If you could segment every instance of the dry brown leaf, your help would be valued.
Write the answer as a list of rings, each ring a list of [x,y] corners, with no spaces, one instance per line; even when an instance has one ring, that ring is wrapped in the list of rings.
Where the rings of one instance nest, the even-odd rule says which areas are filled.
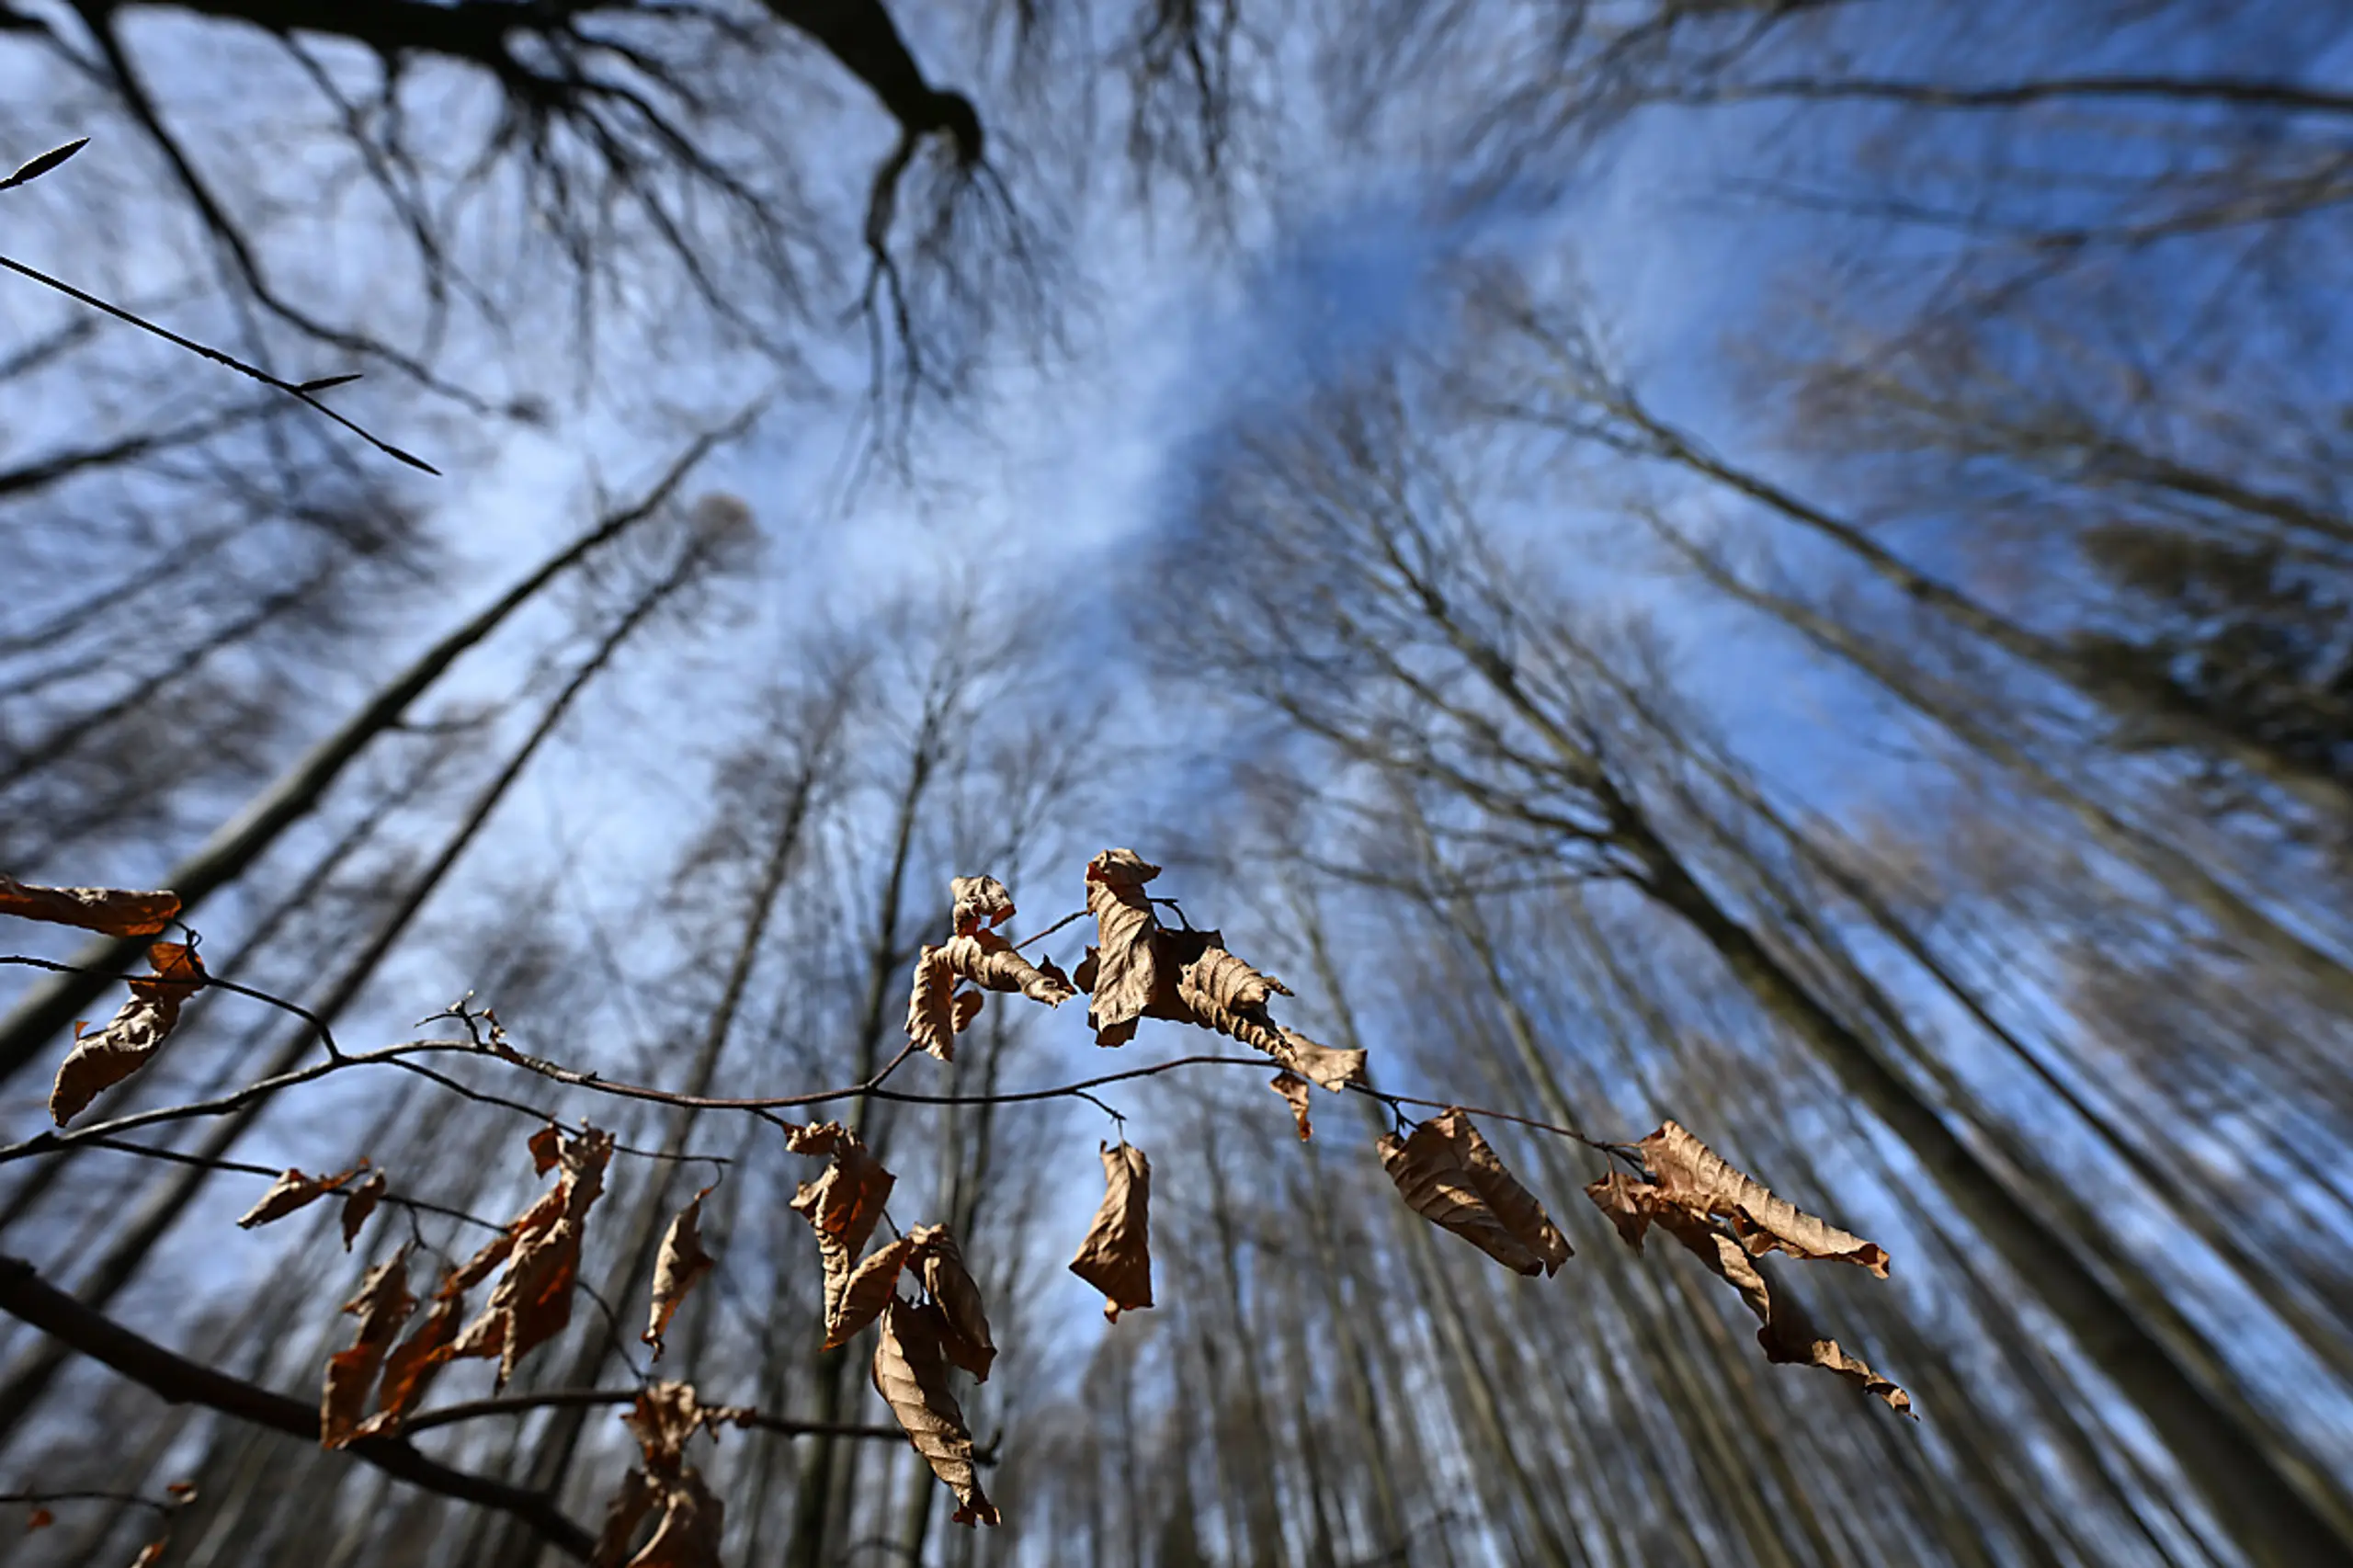
[[[168,1540],[157,1540],[146,1543],[131,1563],[130,1568],[153,1568],[161,1562],[168,1545]]]
[[[382,1365],[397,1334],[417,1305],[405,1282],[409,1245],[404,1243],[392,1257],[369,1271],[357,1295],[341,1309],[362,1319],[353,1346],[332,1356],[326,1367],[322,1401],[322,1446],[330,1449],[341,1448],[355,1437]]]
[[[1627,1243],[1639,1252],[1646,1228],[1654,1223],[1665,1230],[1736,1291],[1760,1324],[1757,1338],[1770,1362],[1817,1366],[1851,1382],[1903,1415],[1913,1415],[1909,1394],[1829,1338],[1822,1337],[1787,1293],[1775,1297],[1758,1257],[1714,1216],[1705,1210],[1703,1197],[1686,1199],[1662,1186],[1643,1182],[1615,1171],[1585,1187],[1588,1197],[1608,1215]]]
[[[841,1297],[896,1181],[853,1132],[835,1123],[825,1123],[788,1135],[788,1143],[798,1152],[829,1153],[831,1162],[815,1181],[801,1184],[789,1207],[804,1217],[815,1232],[824,1272],[824,1320],[829,1325],[838,1318]]]
[[[49,1527],[54,1523],[54,1515],[49,1508],[34,1506],[28,1517],[26,1533],[29,1534]]]
[[[426,1317],[383,1360],[374,1412],[352,1432],[355,1437],[396,1433],[407,1414],[421,1401],[442,1367],[447,1366],[465,1312],[462,1295],[453,1293],[441,1296]]]
[[[943,1352],[948,1359],[985,1383],[996,1352],[980,1291],[965,1265],[954,1234],[944,1225],[924,1225],[909,1231],[908,1239],[915,1244],[923,1287],[940,1310]]]
[[[1151,1005],[1161,984],[1154,937],[1160,927],[1142,887],[1161,871],[1129,849],[1109,849],[1092,858],[1086,873],[1087,909],[1098,921],[1098,941],[1088,956],[1094,970],[1086,975],[1090,994],[1089,1018],[1100,1046],[1120,1046],[1134,1037],[1136,1021]]]
[[[590,1560],[591,1568],[720,1568],[719,1548],[723,1530],[723,1507],[695,1470],[684,1463],[684,1447],[694,1432],[736,1413],[722,1408],[700,1407],[689,1385],[665,1381],[640,1392],[633,1409],[622,1416],[641,1443],[641,1464],[628,1473],[608,1506],[606,1521]],[[663,1510],[648,1543],[623,1562],[631,1540],[657,1506]]]
[[[985,926],[995,928],[1013,917],[1017,910],[1005,885],[995,878],[984,876],[952,878],[952,931],[959,936],[970,936]]]
[[[960,1034],[969,1029],[983,1009],[984,994],[976,990],[956,992],[952,998],[952,1032]]]
[[[176,1024],[183,1004],[207,982],[203,967],[192,946],[176,943],[151,943],[148,955],[153,974],[129,982],[131,996],[104,1028],[85,1034],[77,1024],[74,1045],[58,1069],[50,1104],[53,1120],[60,1127],[88,1106],[99,1093],[134,1074],[153,1057]]]
[[[1263,973],[1218,945],[1209,945],[1179,972],[1178,995],[1193,1010],[1207,1015],[1223,1012],[1245,1013],[1263,1010],[1272,994],[1292,994],[1281,982]]]
[[[1647,1170],[1669,1199],[1701,1213],[1725,1216],[1752,1255],[1779,1250],[1802,1259],[1843,1261],[1859,1265],[1882,1279],[1888,1276],[1888,1256],[1881,1247],[1801,1210],[1729,1164],[1677,1123],[1669,1120],[1638,1144]]]
[[[451,1351],[457,1358],[499,1357],[494,1388],[504,1388],[522,1357],[568,1325],[587,1212],[601,1193],[605,1170],[613,1150],[614,1135],[585,1125],[578,1137],[566,1139],[560,1149],[557,1186],[515,1222],[505,1268],[482,1314],[465,1327]]]
[[[1284,1098],[1290,1108],[1301,1141],[1306,1142],[1313,1136],[1310,1118],[1312,1087],[1305,1079],[1287,1071],[1279,1074],[1269,1081],[1269,1085]]]
[[[1386,1133],[1376,1143],[1382,1165],[1410,1207],[1431,1222],[1458,1234],[1508,1268],[1526,1276],[1552,1275],[1572,1253],[1537,1199],[1513,1178],[1458,1107],[1419,1125],[1407,1139]]]
[[[653,1347],[653,1359],[658,1361],[665,1350],[664,1336],[670,1321],[689,1290],[716,1262],[702,1247],[699,1231],[700,1203],[712,1188],[705,1187],[673,1219],[663,1238],[658,1251],[648,1325],[640,1338]]]
[[[543,1176],[555,1167],[559,1161],[563,1135],[560,1127],[551,1124],[535,1131],[527,1142],[527,1147],[533,1162],[535,1175]]]
[[[165,1489],[174,1498],[183,1503],[193,1501],[198,1494],[198,1488],[193,1483],[183,1480],[167,1483]]]
[[[1106,1319],[1115,1323],[1122,1311],[1150,1308],[1153,1304],[1149,1244],[1149,1164],[1142,1151],[1124,1142],[1117,1147],[1100,1145],[1108,1189],[1069,1270],[1106,1295]]]
[[[363,1166],[357,1166],[335,1176],[313,1177],[295,1168],[286,1170],[246,1213],[235,1222],[241,1228],[251,1229],[275,1221],[296,1211],[330,1192],[337,1190],[358,1175]],[[381,1173],[375,1179],[381,1184]]]
[[[864,1258],[845,1277],[838,1290],[832,1288],[830,1269],[826,1295],[826,1335],[823,1349],[838,1349],[880,1315],[893,1298],[899,1277],[915,1254],[915,1243],[904,1236]]]
[[[941,1342],[944,1325],[938,1308],[893,1300],[884,1311],[872,1367],[873,1384],[937,1477],[954,1493],[959,1505],[952,1517],[957,1524],[1000,1524],[999,1513],[983,1494],[973,1462],[970,1432],[948,1383]]]
[[[181,911],[181,900],[169,891],[145,892],[88,888],[55,888],[25,883],[0,873],[0,914],[63,925],[118,937],[148,936],[161,932]]]
[[[915,970],[905,1025],[906,1035],[920,1049],[942,1061],[953,1060],[956,1005],[953,994],[956,979],[944,949],[926,944],[921,948]]]
[[[1365,1067],[1367,1052],[1360,1049],[1340,1049],[1324,1046],[1290,1028],[1280,1028],[1279,1046],[1268,1051],[1275,1061],[1288,1071],[1304,1077],[1330,1092],[1339,1092],[1350,1084],[1367,1082]]]
[[[953,937],[941,951],[953,973],[987,990],[1018,994],[1052,1007],[1078,994],[1068,979],[1050,963],[1042,967],[1030,961],[997,934],[986,930]]]
[[[387,1190],[387,1176],[383,1171],[378,1170],[371,1174],[346,1198],[340,1219],[344,1247],[347,1253]]]

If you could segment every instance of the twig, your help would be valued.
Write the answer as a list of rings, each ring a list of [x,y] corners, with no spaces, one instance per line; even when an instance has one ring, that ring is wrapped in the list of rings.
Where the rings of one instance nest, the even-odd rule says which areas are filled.
[[[299,1004],[255,987],[245,985],[207,971],[199,989],[216,989],[255,1000],[305,1019],[318,1034],[331,1059],[344,1056],[326,1021],[313,1011]],[[25,955],[0,955],[0,965],[26,967],[59,973],[72,973],[130,982],[153,980],[153,975],[103,971],[85,966]],[[192,938],[196,934],[183,926]]]
[[[486,1398],[429,1408],[406,1416],[400,1430],[410,1433],[488,1416],[526,1413],[538,1408],[576,1408],[633,1403],[643,1391],[637,1388],[600,1390],[555,1390]],[[858,1439],[905,1441],[906,1434],[898,1426],[801,1420],[773,1415],[743,1407],[729,1407],[743,1414],[730,1415],[727,1424],[767,1430],[788,1436],[816,1436]]]

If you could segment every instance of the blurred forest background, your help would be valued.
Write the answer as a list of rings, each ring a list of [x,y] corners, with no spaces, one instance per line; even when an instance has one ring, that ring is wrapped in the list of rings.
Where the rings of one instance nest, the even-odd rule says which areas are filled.
[[[2353,1561],[2353,17],[2342,0],[0,0],[0,165],[87,135],[73,162],[0,198],[0,253],[294,381],[364,371],[320,399],[440,471],[418,473],[290,400],[9,273],[0,274],[0,869],[32,881],[179,889],[214,972],[306,1006],[352,1048],[397,1040],[468,992],[536,1054],[691,1093],[786,1094],[856,1081],[897,1049],[908,968],[960,872],[1003,877],[1030,929],[1082,904],[1086,858],[1132,844],[1188,912],[1292,985],[1299,1027],[1370,1053],[1381,1085],[1634,1139],[1672,1116],[1783,1193],[1887,1247],[1893,1277],[1808,1270],[1813,1312],[1916,1400],[1916,1426],[1830,1377],[1764,1363],[1739,1302],[1672,1246],[1634,1257],[1576,1192],[1604,1162],[1566,1140],[1487,1126],[1578,1249],[1557,1279],[1512,1278],[1415,1217],[1380,1172],[1372,1101],[1319,1096],[1308,1143],[1257,1073],[1177,1073],[1104,1091],[1153,1163],[1158,1304],[1108,1327],[1066,1266],[1096,1197],[1103,1111],[1073,1100],[863,1109],[909,1218],[951,1221],[989,1297],[1002,1358],[965,1402],[1005,1525],[969,1531],[905,1443],[735,1431],[697,1457],[726,1504],[728,1563],[2052,1565],[2313,1567]],[[375,1161],[420,1199],[500,1217],[529,1200],[529,1119],[399,1074],[350,1073],[237,1110],[0,1165],[0,1249],[148,1338],[307,1403],[360,1272],[407,1233],[391,1208],[347,1255],[325,1206],[251,1233],[233,1226],[278,1170]],[[560,1559],[511,1518],[149,1390],[0,1319],[0,1493],[200,1491],[171,1517],[171,1564],[516,1568]],[[660,1373],[809,1421],[887,1424],[859,1349],[820,1355],[816,1256],[787,1199],[812,1170],[761,1123],[453,1071],[655,1148],[729,1160],[702,1222],[719,1267],[683,1312]],[[580,1404],[420,1429],[425,1453],[540,1491],[591,1527],[635,1449],[610,1406]],[[994,1005],[952,1065],[917,1058],[895,1085],[938,1094],[1040,1087],[1202,1048],[1165,1024],[1110,1056],[1070,1013]],[[315,1058],[303,1019],[213,990],[115,1110],[201,1099]],[[53,1065],[106,982],[0,969],[0,1131],[39,1133]],[[715,1166],[618,1156],[583,1275],[632,1324],[661,1229]],[[0,1543],[10,1564],[129,1562],[157,1517],[101,1496]],[[626,1389],[648,1369],[584,1309],[516,1389]],[[24,926],[4,951],[62,960],[76,946]],[[462,1257],[481,1235],[428,1214],[425,1234]],[[461,1364],[437,1400],[489,1392]]]

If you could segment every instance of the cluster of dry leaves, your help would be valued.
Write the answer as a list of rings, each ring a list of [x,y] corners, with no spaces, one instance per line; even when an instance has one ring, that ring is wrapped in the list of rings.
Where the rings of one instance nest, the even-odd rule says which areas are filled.
[[[905,1028],[913,1046],[948,1061],[994,991],[1055,1007],[1083,993],[1097,1045],[1126,1045],[1145,1017],[1210,1029],[1265,1052],[1301,1139],[1310,1139],[1312,1090],[1370,1089],[1363,1051],[1332,1049],[1277,1022],[1268,1009],[1289,988],[1228,950],[1219,931],[1165,926],[1147,887],[1162,869],[1125,848],[1099,853],[1086,866],[1086,894],[1097,937],[1070,972],[997,934],[1017,911],[1006,887],[992,876],[956,878],[949,937],[920,949]],[[360,1320],[353,1342],[325,1367],[320,1421],[324,1447],[397,1432],[447,1363],[494,1358],[502,1388],[525,1356],[569,1324],[585,1226],[615,1147],[609,1132],[547,1126],[527,1141],[535,1173],[553,1183],[471,1259],[443,1271],[423,1321],[408,1279],[412,1241],[369,1270],[344,1311]],[[949,1377],[952,1367],[985,1382],[996,1354],[981,1290],[948,1226],[920,1224],[870,1250],[896,1180],[848,1124],[790,1127],[789,1151],[827,1163],[790,1204],[812,1227],[823,1272],[824,1347],[835,1350],[874,1324],[873,1386],[956,1504],[957,1523],[998,1523],[976,1470],[972,1435]],[[1768,1359],[1824,1368],[1909,1415],[1909,1396],[1814,1329],[1764,1274],[1764,1254],[1851,1263],[1886,1278],[1884,1251],[1779,1199],[1671,1120],[1638,1144],[1609,1146],[1641,1172],[1614,1170],[1585,1190],[1636,1251],[1654,1224],[1697,1256],[1755,1312]],[[1412,1210],[1521,1276],[1552,1276],[1574,1254],[1537,1198],[1513,1176],[1462,1108],[1452,1107],[1376,1142],[1381,1165]],[[686,1382],[653,1382],[625,1415],[641,1454],[611,1502],[595,1568],[715,1568],[724,1510],[684,1457],[689,1437],[756,1413],[701,1403]],[[77,1033],[51,1104],[60,1125],[151,1059],[205,974],[191,944],[156,942],[127,1003],[104,1029]],[[1148,1158],[1124,1140],[1100,1148],[1106,1193],[1069,1268],[1104,1295],[1106,1317],[1152,1306]],[[33,887],[0,875],[0,912],[121,936],[153,936],[177,916],[172,893]],[[347,1250],[386,1192],[386,1175],[365,1161],[330,1176],[287,1170],[238,1222],[262,1226],[338,1193]],[[705,1187],[674,1218],[661,1244],[642,1339],[661,1357],[665,1333],[688,1291],[715,1266],[699,1233]],[[487,1301],[469,1318],[465,1297],[496,1273]]]

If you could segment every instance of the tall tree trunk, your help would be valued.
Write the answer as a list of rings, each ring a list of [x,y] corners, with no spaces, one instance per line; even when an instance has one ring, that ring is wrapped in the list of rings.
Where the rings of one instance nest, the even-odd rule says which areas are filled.
[[[299,759],[169,873],[165,881],[181,898],[184,911],[193,911],[204,897],[238,879],[293,825],[314,809],[344,770],[370,743],[400,723],[408,710],[462,653],[482,642],[557,577],[661,507],[713,447],[747,426],[755,409],[722,429],[698,437],[645,494],[552,555],[490,606],[440,639]],[[146,937],[96,940],[75,955],[76,971],[50,975],[30,988],[0,1023],[0,1085],[39,1060],[56,1034],[71,1026],[142,954]]]

